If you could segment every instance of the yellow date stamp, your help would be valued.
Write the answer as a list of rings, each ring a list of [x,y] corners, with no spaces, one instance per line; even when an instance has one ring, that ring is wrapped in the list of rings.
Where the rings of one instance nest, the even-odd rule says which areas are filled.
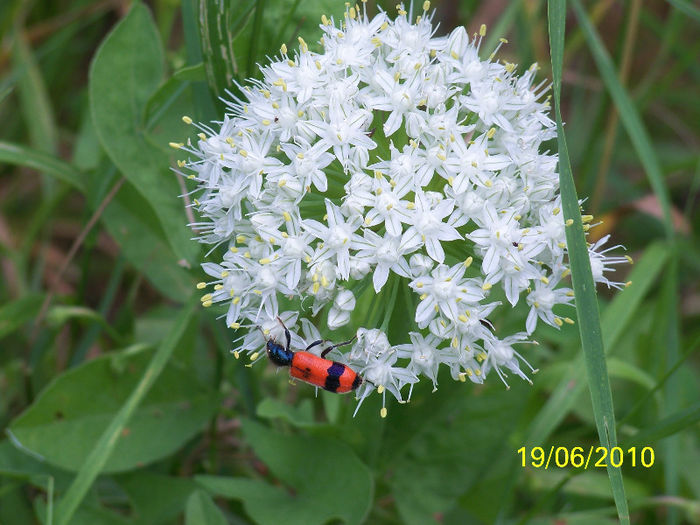
[[[637,447],[631,447],[625,450],[621,447],[614,447],[610,448],[592,445],[588,447],[576,446],[572,447],[551,445],[548,449],[540,446],[518,448],[517,453],[521,459],[521,466],[524,468],[529,466],[537,469],[564,468],[572,468],[581,469],[614,467],[619,469],[624,464],[633,468],[639,467],[650,468],[655,464],[655,452],[651,446]]]

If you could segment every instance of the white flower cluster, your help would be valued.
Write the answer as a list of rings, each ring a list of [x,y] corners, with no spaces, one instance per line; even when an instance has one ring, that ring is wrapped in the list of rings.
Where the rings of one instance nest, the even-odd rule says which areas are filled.
[[[435,37],[428,2],[416,20],[401,7],[394,21],[383,12],[370,19],[364,8],[348,7],[341,23],[322,17],[322,53],[312,52],[301,38],[299,50],[291,53],[283,45],[280,57],[261,68],[263,79],[241,88],[243,96],[229,103],[230,114],[214,127],[201,125],[198,144],[179,145],[196,158],[178,164],[198,184],[196,208],[205,221],[196,224],[203,242],[228,247],[222,262],[202,264],[213,290],[202,298],[205,307],[217,302],[227,306],[226,322],[231,328],[251,327],[235,353],[248,352],[254,362],[263,355],[264,338],[254,326],[282,342],[281,318],[291,330],[295,349],[318,337],[319,318],[332,330],[350,322],[369,322],[369,312],[354,312],[359,295],[373,295],[390,317],[400,286],[416,293],[409,305],[416,315],[404,321],[411,343],[392,345],[384,331],[374,326],[357,328],[357,342],[344,354],[334,349],[334,359],[345,362],[366,379],[357,395],[362,400],[375,389],[392,394],[402,402],[402,388],[425,376],[436,386],[439,365],[446,364],[455,380],[481,382],[491,369],[504,381],[508,371],[529,381],[520,364],[532,369],[512,346],[526,341],[539,321],[558,327],[573,320],[553,313],[554,306],[570,304],[574,293],[560,282],[567,276],[565,224],[560,208],[556,155],[540,152],[542,142],[556,137],[555,125],[549,117],[545,83],[533,86],[536,64],[517,77],[514,64],[478,57],[485,26],[471,40],[462,26],[445,37]],[[487,316],[502,303],[514,305],[524,298],[530,308],[523,332],[498,338]],[[604,276],[610,265],[627,260],[596,252],[598,244],[592,250],[596,280],[619,287]]]

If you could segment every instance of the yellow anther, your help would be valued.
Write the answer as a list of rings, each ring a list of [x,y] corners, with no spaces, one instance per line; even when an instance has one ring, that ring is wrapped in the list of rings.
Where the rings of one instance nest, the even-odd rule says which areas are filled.
[[[486,291],[491,289],[493,284],[486,282],[482,285],[482,289]]]
[[[415,287],[420,289],[421,288],[425,285],[421,282],[416,282],[415,285]]]
[[[425,300],[423,299],[427,298],[427,294],[423,293],[425,294],[421,294],[420,296],[420,300]]]
[[[507,62],[505,65],[505,70],[510,73],[512,73],[515,69],[515,64],[513,63]]]
[[[169,145],[171,148],[178,149],[182,148],[184,145],[184,143],[173,142],[169,142]]]
[[[460,321],[465,323],[468,322],[468,319],[466,315],[464,314],[460,314],[458,317],[458,318]]]
[[[243,256],[246,258],[251,258],[251,255],[249,251],[245,251],[247,252],[244,252]]]
[[[354,7],[351,7],[348,11],[349,17],[354,20],[356,17],[356,12]]]
[[[486,181],[485,179],[484,185],[489,188],[493,186],[493,182],[489,179],[487,179]]]
[[[241,325],[237,322],[234,322],[230,324],[229,327],[233,329],[239,329]]]
[[[446,160],[446,156],[444,154],[440,153],[439,152],[436,156],[439,160],[444,161]]]
[[[202,306],[206,308],[211,307],[213,303],[210,299],[209,301],[206,301],[202,302]]]
[[[593,220],[594,216],[592,215],[582,215],[582,222],[585,223],[590,222]]]
[[[238,351],[234,351],[233,353],[235,358],[238,359],[240,358],[240,353]]]
[[[206,287],[206,283],[204,282],[200,282],[196,284],[197,289],[202,289]]]
[[[572,319],[568,317],[564,317],[566,318],[563,318],[564,322],[571,325],[575,324],[575,321]]]
[[[451,346],[454,348],[457,348],[458,346],[458,339],[455,337],[454,337],[451,342]]]
[[[255,352],[250,356],[250,360],[253,361],[255,361],[259,356],[259,352]]]
[[[508,40],[504,38],[500,38],[499,41],[504,44],[507,44],[508,42]]]
[[[549,284],[549,280],[546,276],[542,276],[540,279],[541,282],[545,284]]]
[[[377,388],[377,392],[378,394],[382,394],[385,390],[385,387],[383,385],[379,385]]]
[[[216,284],[214,287],[215,291],[216,289],[217,291],[222,289],[223,287],[223,285],[221,284]]]
[[[210,293],[208,294],[206,294],[199,299],[203,302],[211,301],[212,297],[212,294]]]
[[[321,278],[321,285],[325,288],[327,288],[330,283],[329,282],[329,281],[325,275],[324,274]]]
[[[298,37],[298,39],[302,52],[306,53],[308,50],[308,46],[302,37]]]
[[[235,305],[239,303],[241,299],[240,296],[236,296],[232,299],[232,303]]]
[[[471,265],[473,261],[473,257],[469,256],[464,262],[463,265],[464,263],[465,268],[467,268]]]
[[[631,279],[630,281],[627,281],[624,286],[627,287],[629,287],[632,283]]]
[[[193,120],[188,116],[184,116],[183,115],[182,120],[184,123],[189,125],[193,123]]]
[[[431,4],[429,0],[425,0],[423,4],[423,11],[427,11],[431,8],[430,7]]]
[[[259,263],[263,265],[268,264],[272,261],[268,258],[261,258],[260,260],[259,258]]]
[[[485,36],[487,32],[487,28],[486,24],[481,24],[479,31],[479,35],[483,37]]]
[[[450,56],[454,59],[458,60],[459,58],[459,56],[454,50],[450,52]]]
[[[239,153],[242,157],[247,158],[248,156],[248,152],[245,150],[241,149],[240,151],[239,149]]]
[[[325,14],[322,14],[321,19],[323,25],[329,25],[330,21],[329,20]]]
[[[557,246],[562,249],[565,249],[566,247],[566,243],[564,242],[561,242],[557,243]]]
[[[415,203],[411,202],[409,202],[406,204],[406,208],[410,210],[416,209],[415,208]]]
[[[557,317],[554,318],[554,323],[559,327],[563,326],[563,322],[561,318]]]
[[[387,416],[387,411],[386,407],[382,407],[380,411],[380,417],[382,418],[386,418]]]
[[[467,373],[461,372],[463,373],[459,373],[458,376],[460,382],[466,382],[466,377]],[[470,368],[467,372],[471,372]]]
[[[568,219],[567,221],[566,219],[565,225],[567,226],[571,226],[574,222],[574,220],[572,219]]]
[[[386,30],[389,24],[385,21],[380,27],[381,32],[382,31]]]
[[[631,264],[634,264],[634,261],[632,257],[628,255],[624,255],[625,259]]]
[[[382,42],[378,37],[374,37],[369,41],[376,47],[380,47],[382,46]]]
[[[488,138],[490,139],[494,137],[496,133],[496,129],[495,127],[491,127],[486,134],[487,138]]]
[[[320,289],[320,284],[319,282],[315,282],[312,287],[313,293],[316,294],[317,294]]]

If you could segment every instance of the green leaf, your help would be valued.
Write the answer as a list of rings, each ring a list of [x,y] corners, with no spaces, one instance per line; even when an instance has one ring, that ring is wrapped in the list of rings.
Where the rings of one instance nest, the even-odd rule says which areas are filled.
[[[52,327],[56,328],[60,327],[69,321],[75,319],[93,321],[102,326],[102,327],[112,339],[118,343],[124,342],[122,337],[107,321],[101,314],[87,307],[81,306],[75,306],[59,305],[51,308],[48,312],[46,317],[47,321]]]
[[[661,439],[671,436],[675,436],[682,431],[696,426],[700,419],[700,402],[695,404],[663,419],[652,426],[642,429],[629,440],[625,442],[625,446],[635,444],[644,445],[648,445]]]
[[[348,525],[364,523],[372,501],[373,485],[371,473],[350,448],[342,442],[327,437],[315,436],[285,435],[251,421],[245,421],[242,426],[247,442],[251,444],[257,456],[269,467],[270,471],[285,487],[248,479],[213,476],[197,476],[195,480],[213,494],[242,501],[245,509],[254,522],[262,525],[283,523],[287,525],[322,525],[331,520],[341,520]]]
[[[52,176],[60,180],[69,184],[83,193],[85,192],[85,183],[78,170],[70,164],[57,158],[53,155],[41,151],[16,144],[0,141],[0,162],[27,167]]]
[[[145,111],[145,116],[146,126],[150,129],[170,107],[178,98],[187,87],[193,82],[203,82],[206,78],[206,73],[204,68],[204,64],[199,64],[186,67],[177,71],[163,84],[158,89],[149,99]]]
[[[667,242],[658,242],[649,246],[640,260],[635,264],[629,277],[632,284],[615,297],[611,304],[603,312],[601,325],[604,347],[614,351],[619,340],[638,311],[644,297],[656,282],[668,259]],[[580,380],[580,369],[582,365],[582,357],[578,356],[570,366],[569,371],[551,394],[549,399],[530,425],[526,442],[529,445],[539,445],[547,441],[555,429],[578,402],[586,384]]]
[[[603,343],[597,299],[575,186],[561,116],[560,97],[563,62],[566,4],[566,0],[553,0],[548,3],[549,36],[552,60],[554,104],[559,148],[560,187],[564,219],[574,221],[566,230],[567,245],[577,312],[579,330],[594,414],[600,443],[609,450],[617,444],[615,417]],[[609,464],[608,472],[620,522],[629,524],[629,513],[621,470]]]
[[[687,15],[693,17],[696,21],[700,21],[700,8],[696,7],[686,0],[666,0],[673,6]]]
[[[39,294],[29,294],[8,302],[0,307],[0,340],[23,326],[27,322],[35,318],[39,311],[43,302],[44,296]]]
[[[265,398],[257,405],[257,416],[266,419],[283,419],[298,427],[314,426],[313,411],[313,402],[309,399],[304,399],[295,406],[276,399],[269,398]]]
[[[193,262],[197,250],[185,225],[187,221],[182,200],[177,196],[181,193],[176,180],[177,175],[170,170],[167,156],[149,143],[142,118],[148,100],[158,87],[163,75],[163,52],[158,34],[147,7],[140,3],[135,3],[127,16],[113,29],[100,46],[91,65],[89,80],[89,96],[94,125],[103,148],[118,168],[140,193],[158,218],[167,239],[177,257]]]
[[[148,278],[149,282],[159,290],[164,296],[180,303],[191,294],[194,284],[192,276],[178,264],[177,258],[165,240],[155,217],[142,196],[129,184],[124,184],[117,195],[103,212],[101,219],[107,230],[119,245],[125,258]]]
[[[256,0],[226,0],[215,2],[204,0],[199,0],[199,30],[201,41],[201,46],[209,87],[216,96],[223,96],[226,90],[232,86],[232,79],[237,72],[237,67],[233,43],[235,37],[247,23],[256,4]]]
[[[197,296],[192,296],[173,323],[173,329],[157,350],[148,364],[140,380],[99,438],[85,459],[74,481],[59,503],[56,512],[56,525],[67,525],[96,478],[108,463],[115,449],[129,439],[124,434],[124,430],[148,392],[164,370],[172,354],[199,302]],[[188,407],[182,406],[183,413],[189,413]],[[154,435],[158,435],[162,430],[155,428]],[[156,398],[163,395],[162,391],[157,393]],[[166,399],[170,398],[169,392],[165,392]],[[151,419],[159,415],[151,414]],[[152,452],[154,447],[147,446]]]
[[[136,386],[153,355],[152,350],[122,352],[94,359],[61,375],[45,389],[31,407],[11,423],[9,429],[15,441],[52,464],[75,472],[84,464],[86,457]],[[124,427],[116,443],[115,452],[102,468],[102,472],[114,472],[128,470],[169,455],[204,427],[216,408],[216,398],[212,393],[198,386],[188,371],[168,365],[154,387],[135,411],[128,427]]]
[[[47,490],[51,477],[55,480],[57,488],[67,487],[71,478],[67,472],[47,464],[39,459],[28,454],[14,446],[7,439],[0,442],[0,476],[12,478],[26,481],[43,490]]]
[[[33,147],[48,154],[56,153],[58,140],[54,114],[46,86],[40,70],[32,52],[21,33],[17,32],[14,38],[14,52],[13,59],[16,70],[19,74],[18,89],[25,122],[29,132],[30,142]]]
[[[209,494],[202,490],[195,490],[189,497],[187,501],[185,513],[185,525],[228,525],[228,522],[220,509],[216,505]]]
[[[613,63],[600,38],[596,32],[579,0],[573,0],[573,7],[584,35],[605,85],[617,108],[620,119],[634,147],[638,157],[643,166],[652,188],[662,209],[664,229],[668,238],[672,238],[674,234],[669,194],[665,184],[663,174],[651,140],[642,120],[630,96],[620,82]]]
[[[172,523],[183,511],[188,497],[198,486],[193,480],[182,477],[171,477],[143,470],[118,476],[117,481],[127,495],[131,504],[135,523],[142,525],[156,525],[162,523]]]

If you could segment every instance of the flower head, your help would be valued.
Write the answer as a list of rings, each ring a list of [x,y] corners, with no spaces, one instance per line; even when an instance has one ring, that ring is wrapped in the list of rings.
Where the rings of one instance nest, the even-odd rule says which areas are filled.
[[[228,327],[251,329],[236,350],[258,359],[265,340],[257,329],[281,338],[278,315],[292,332],[292,344],[298,349],[311,339],[329,338],[327,331],[349,325],[357,337],[353,345],[332,350],[335,358],[349,365],[365,379],[357,394],[361,400],[376,390],[402,401],[422,375],[437,388],[439,368],[445,364],[454,380],[480,382],[493,370],[505,383],[508,372],[529,380],[522,367],[534,371],[514,348],[534,331],[539,320],[557,327],[570,320],[555,311],[572,303],[571,291],[563,281],[568,275],[564,217],[560,210],[555,155],[540,151],[543,143],[557,134],[549,112],[546,82],[533,86],[536,64],[518,77],[516,65],[479,55],[485,27],[471,39],[462,27],[443,37],[436,37],[427,1],[418,18],[399,6],[396,19],[383,12],[373,17],[349,5],[341,21],[323,17],[320,51],[314,51],[302,38],[295,52],[283,47],[279,56],[261,68],[262,80],[239,87],[222,122],[212,127],[201,125],[200,140],[185,147],[191,159],[179,162],[182,172],[198,184],[199,241],[228,248],[220,263],[203,263],[214,290],[203,297],[203,305],[223,304]],[[530,309],[522,331],[513,335],[499,334],[487,316],[523,300]],[[607,238],[590,246],[590,257],[595,280],[619,288],[606,274],[624,259],[600,248]],[[387,333],[396,303],[411,309],[399,333]]]

